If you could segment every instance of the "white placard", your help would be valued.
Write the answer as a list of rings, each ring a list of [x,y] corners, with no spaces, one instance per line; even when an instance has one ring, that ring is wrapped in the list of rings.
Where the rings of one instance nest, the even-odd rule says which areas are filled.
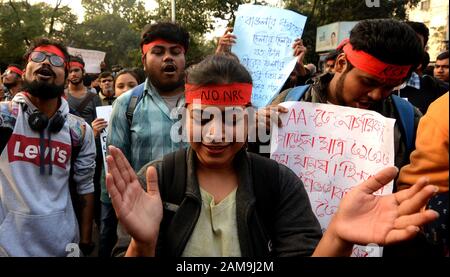
[[[101,145],[103,157],[105,172],[105,173],[108,172],[107,167],[106,159],[107,153],[107,147],[106,142],[108,133],[107,132],[107,128],[105,128],[101,131],[100,136]],[[112,110],[112,106],[110,105],[108,106],[100,106],[96,107],[97,118],[103,118],[109,125],[109,121]]]
[[[323,231],[326,229],[342,198],[351,188],[366,180],[383,168],[394,165],[394,127],[395,119],[387,118],[374,111],[365,110],[335,105],[291,101],[280,104],[290,111],[280,116],[283,123],[283,128],[276,127],[272,130],[271,145],[271,158],[293,170],[301,179],[309,196],[313,212],[318,219]],[[352,256],[381,256],[382,248],[375,246],[355,246]],[[383,195],[392,193],[393,181],[375,193]]]
[[[232,47],[232,52],[238,56],[241,62],[251,74],[253,81],[252,104],[257,107],[262,107],[268,104],[274,95],[278,93],[294,68],[296,63],[296,59],[293,55],[293,50],[292,46],[295,39],[301,37],[306,21],[306,17],[295,12],[283,9],[265,6],[245,4],[239,6],[235,23],[233,33],[237,38],[236,44]]]
[[[69,47],[67,48],[69,53],[70,54],[76,56],[81,56],[85,64],[85,72],[88,73],[99,73],[101,72],[100,67],[101,62],[104,61],[104,60],[106,53],[101,51],[94,50],[82,49]]]

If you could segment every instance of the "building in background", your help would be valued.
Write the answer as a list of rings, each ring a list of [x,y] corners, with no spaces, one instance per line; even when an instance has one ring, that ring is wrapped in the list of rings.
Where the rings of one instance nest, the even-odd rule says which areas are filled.
[[[357,21],[343,21],[339,22],[336,22],[318,27],[316,37],[316,46],[315,50],[319,57],[319,69],[322,73],[324,71],[324,67],[325,59],[331,51],[335,50],[339,44],[342,40],[349,37],[351,29],[359,22]]]
[[[429,28],[430,34],[427,46],[427,50],[430,56],[430,60],[434,62],[437,56],[444,50],[448,50],[449,36],[449,0],[423,0],[414,8],[408,10],[408,20],[422,22]]]

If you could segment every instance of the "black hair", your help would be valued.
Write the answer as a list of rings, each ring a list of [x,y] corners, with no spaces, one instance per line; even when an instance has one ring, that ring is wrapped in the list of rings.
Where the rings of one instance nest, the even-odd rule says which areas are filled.
[[[70,56],[66,47],[64,44],[58,41],[46,38],[38,38],[34,40],[33,40],[27,50],[23,57],[26,64],[28,61],[30,55],[34,50],[36,48],[40,46],[47,45],[52,45],[56,47],[60,50],[61,50],[64,56],[64,61],[67,62],[69,61],[69,56]],[[68,68],[66,65],[65,70],[65,77],[69,76],[68,75]]]
[[[424,54],[421,66],[422,73],[425,70],[430,62],[430,57],[428,53],[428,52],[425,51]]]
[[[448,50],[441,53],[437,56],[436,60],[440,60],[449,59],[449,51]]]
[[[350,42],[354,49],[358,51],[363,51],[386,63],[398,65],[412,65],[413,71],[422,61],[424,50],[413,29],[405,23],[391,19],[370,19],[361,21],[351,30],[350,37]]]
[[[132,71],[134,71],[138,77],[137,82],[138,80],[138,84],[140,84],[144,82],[146,78],[146,75],[144,70],[140,67],[134,67],[133,66]]]
[[[429,38],[429,30],[427,26],[423,23],[422,22],[406,21],[405,23],[411,27],[417,34],[421,35],[424,39],[424,46],[426,46]]]
[[[81,56],[77,55],[78,56],[70,55],[69,56],[69,62],[77,62],[81,64],[82,64],[83,68],[81,68],[81,69],[84,75],[85,71],[85,63]],[[70,67],[69,65],[69,69],[70,71]]]
[[[114,79],[114,77],[111,72],[107,71],[104,71],[100,73],[97,79],[100,80],[104,78],[111,77],[112,77],[113,81]]]
[[[325,61],[332,60],[334,60],[335,61],[340,53],[339,51],[334,50],[332,51],[326,56]]]
[[[114,83],[113,84],[115,88],[116,81],[118,78],[120,76],[124,74],[129,74],[134,77],[136,81],[139,85],[139,77],[137,73],[132,69],[128,68],[123,68],[125,69],[120,70],[116,75],[114,79]]]
[[[250,74],[247,70],[236,58],[225,55],[216,54],[208,56],[199,63],[194,65],[187,69],[187,83],[197,85],[223,84],[240,83],[247,83],[252,84],[252,79]]]
[[[141,50],[143,45],[148,43],[159,38],[166,40],[170,42],[179,44],[183,46],[187,53],[189,46],[189,41],[190,37],[188,32],[181,26],[177,24],[170,22],[161,22],[145,26],[143,30],[141,36],[140,46]]]

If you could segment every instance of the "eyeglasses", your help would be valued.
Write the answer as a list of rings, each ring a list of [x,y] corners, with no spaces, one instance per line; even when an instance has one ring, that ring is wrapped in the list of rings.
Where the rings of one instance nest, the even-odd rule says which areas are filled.
[[[54,65],[52,66],[60,67],[64,66],[65,62],[65,61],[62,57],[52,54],[53,55],[49,55],[43,52],[35,51],[30,54],[30,58],[33,62],[40,63],[44,61],[48,56],[49,58],[50,64]]]
[[[104,79],[100,81],[102,82],[100,83],[113,82],[113,80],[111,79]]]

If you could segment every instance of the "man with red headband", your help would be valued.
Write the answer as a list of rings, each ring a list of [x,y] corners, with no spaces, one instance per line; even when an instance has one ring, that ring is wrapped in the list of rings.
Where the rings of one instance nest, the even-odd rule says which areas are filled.
[[[387,19],[378,19],[376,20],[365,20],[360,22],[352,29],[349,40],[342,43],[344,51],[337,56],[335,66],[334,73],[328,73],[317,79],[315,83],[307,88],[301,99],[296,100],[318,103],[326,103],[376,111],[384,116],[396,119],[394,134],[395,138],[395,165],[399,168],[409,163],[409,152],[406,141],[406,136],[402,127],[399,112],[393,102],[392,93],[393,89],[403,83],[409,76],[411,72],[421,61],[424,49],[418,40],[414,31],[406,24],[395,20]],[[278,104],[287,100],[291,90],[285,90],[271,104]],[[414,123],[414,134],[421,114],[417,108],[413,108],[413,115],[411,119]],[[271,111],[285,112],[284,107],[266,107],[265,112]]]
[[[283,91],[271,104],[278,104],[287,100],[294,100],[318,103],[326,103],[376,111],[386,117],[396,119],[394,130],[395,167],[400,168],[409,163],[410,152],[414,149],[414,139],[419,120],[422,115],[420,111],[404,100],[392,95],[393,89],[399,86],[407,80],[415,68],[421,63],[423,55],[423,46],[412,28],[405,23],[390,19],[374,19],[360,21],[351,31],[349,40],[342,42],[343,53],[339,54],[336,60],[334,74],[329,73],[321,76],[315,83],[308,87],[300,99],[292,94],[290,90]],[[424,237],[419,235],[415,241],[406,243],[410,246],[386,247],[384,251],[384,255],[412,255],[419,254],[423,243],[416,243]],[[275,112],[287,112],[283,107],[268,106],[262,113],[269,114]],[[409,114],[405,114],[405,110],[400,110],[398,105],[393,101],[398,101],[408,108]],[[409,121],[409,125],[405,123],[405,119]],[[407,126],[411,127],[408,132]]]
[[[159,158],[166,154],[185,147],[184,143],[175,142],[171,140],[170,131],[173,124],[179,120],[171,117],[171,110],[184,106],[184,85],[185,55],[189,46],[189,33],[176,23],[163,22],[147,26],[142,33],[140,44],[144,69],[147,77],[144,83],[121,95],[114,103],[109,125],[107,144],[116,146],[121,149],[134,169],[139,170],[145,163]]]
[[[284,257],[307,256],[349,256],[354,243],[365,245],[370,243],[387,244],[409,239],[417,234],[418,226],[436,219],[437,215],[435,211],[421,211],[421,207],[437,188],[430,186],[425,187],[424,179],[416,183],[413,189],[382,197],[371,194],[396,176],[397,169],[387,168],[361,184],[344,197],[326,232],[322,236],[320,226],[312,211],[303,183],[294,172],[277,162],[246,151],[246,142],[248,107],[251,101],[252,83],[250,73],[235,58],[228,55],[214,55],[189,68],[187,75],[185,121],[183,121],[190,147],[166,155],[161,159],[147,164],[136,174],[119,149],[110,145],[110,154],[107,158],[109,170],[106,181],[118,219],[131,236],[117,245],[125,250],[125,256],[202,257]],[[208,265],[203,273],[208,274]],[[228,118],[229,112],[234,115]]]
[[[22,88],[23,83],[22,80],[23,71],[19,65],[15,64],[10,64],[2,75],[2,80],[3,84],[6,88],[6,91],[4,91],[5,96],[5,100],[11,100],[17,92],[19,92]]]
[[[66,92],[67,100],[71,109],[74,114],[83,118],[87,123],[92,125],[92,121],[96,118],[96,106],[101,106],[100,100],[95,90],[89,88],[84,85],[83,81],[85,74],[85,64],[82,58],[78,56],[74,56],[70,55],[69,67],[68,86]],[[96,130],[94,130],[94,135],[96,134]]]
[[[68,73],[68,61],[69,55],[64,45],[45,39],[37,39],[30,47],[25,55],[26,65],[23,76],[24,80],[24,89],[15,96],[12,101],[0,103],[0,256],[75,256],[80,254],[77,243],[83,251],[91,242],[93,203],[93,188],[92,178],[94,173],[95,147],[92,129],[83,119],[69,114],[69,105],[63,97],[65,81]],[[73,205],[80,208],[75,211]],[[77,221],[76,211],[80,217]],[[72,202],[72,199],[81,201]]]

